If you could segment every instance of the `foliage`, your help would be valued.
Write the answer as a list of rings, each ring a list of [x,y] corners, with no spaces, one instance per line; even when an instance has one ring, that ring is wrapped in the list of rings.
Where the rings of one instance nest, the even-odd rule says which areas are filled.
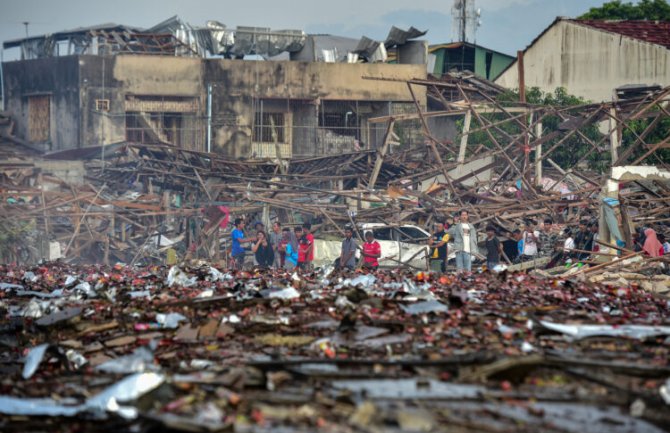
[[[552,151],[548,157],[564,169],[569,169],[581,162],[586,163],[590,169],[602,172],[611,166],[611,155],[609,138],[604,138],[596,123],[591,125],[584,126],[579,129],[580,134],[573,134]],[[557,88],[554,92],[546,93],[536,87],[526,89],[526,100],[528,104],[540,106],[550,106],[567,109],[563,112],[566,118],[584,117],[581,106],[589,102],[570,94],[563,88]],[[489,127],[490,136],[487,131],[476,131],[482,127],[473,117],[471,132],[467,140],[475,146],[468,146],[472,149],[481,144],[490,149],[497,149],[491,136],[504,147],[511,142],[510,137],[517,137],[522,131],[520,124],[511,120],[498,124],[498,130]],[[622,128],[619,155],[635,144],[635,149],[625,161],[631,163],[646,153],[650,149],[636,143],[637,139],[649,125],[660,110],[656,108],[648,111],[649,117],[626,122],[627,126]],[[542,119],[543,136],[547,136],[555,131],[561,131],[557,136],[543,143],[545,155],[553,146],[564,138],[571,131],[558,128],[566,120],[556,115],[548,115]],[[662,119],[644,138],[644,142],[651,145],[658,143],[670,136],[670,119],[662,114]],[[639,163],[648,165],[665,164],[670,163],[670,149],[659,149]],[[497,96],[497,101],[504,106],[516,105],[519,100],[518,92],[509,90]],[[488,123],[504,120],[507,115],[497,114],[484,114],[480,116]],[[523,150],[523,143],[518,142],[511,149],[511,155],[519,155]],[[456,125],[461,131],[463,126],[462,120]],[[593,150],[593,146],[589,141],[598,145],[597,150]],[[534,152],[530,153],[530,159],[534,160]],[[524,123],[529,123],[527,117]],[[531,142],[535,140],[531,135]]]
[[[635,144],[638,138],[646,129],[651,123],[660,110],[656,108],[649,111],[649,113],[652,117],[634,120],[627,122],[627,128],[622,129],[622,145],[620,150],[620,154],[628,149],[631,145]],[[651,147],[654,143],[658,143],[670,137],[670,119],[661,113],[662,119],[657,124],[644,138],[644,142],[649,143]],[[670,164],[670,149],[660,149],[644,159],[641,164],[645,165]],[[644,155],[650,149],[637,145],[636,148],[626,160],[627,162],[631,163]]]
[[[593,147],[582,137],[578,134],[574,134],[552,151],[549,157],[560,166],[565,169],[573,167],[583,159],[592,169],[603,171],[611,157],[609,151],[604,148],[599,151],[590,151]],[[570,94],[563,88],[557,88],[554,92],[546,93],[535,87],[526,89],[526,102],[533,105],[548,105],[556,107],[575,107],[575,112],[580,105],[588,103],[581,98]],[[490,134],[485,131],[479,131],[470,134],[468,139],[471,143],[482,144],[487,148],[494,149],[495,145],[491,139],[491,136],[503,146],[511,142],[509,136],[515,137],[522,132],[521,125],[513,121],[508,121],[499,125],[499,130],[489,129]],[[550,115],[542,119],[543,137],[559,129],[559,125],[565,121],[558,116]],[[519,97],[518,92],[509,90],[496,98],[502,105],[513,105],[518,103]],[[595,125],[580,128],[580,132],[591,141],[596,142],[602,137]],[[564,137],[567,131],[563,131],[558,136],[545,142],[543,146],[545,152]],[[503,115],[497,114],[486,114],[481,116],[486,118],[488,122],[495,122],[504,119]],[[516,142],[515,146],[519,153],[523,152],[523,143]],[[473,120],[471,131],[481,127]],[[534,159],[534,152],[530,153],[530,160]],[[513,147],[511,154],[516,154]],[[570,110],[565,114],[570,115]],[[531,136],[531,142],[535,139]],[[529,118],[524,121],[528,123]]]
[[[670,21],[670,4],[665,0],[642,0],[636,4],[629,2],[624,3],[619,0],[615,0],[603,4],[601,7],[592,8],[586,13],[579,17],[579,19],[600,19],[623,20],[647,20]]]

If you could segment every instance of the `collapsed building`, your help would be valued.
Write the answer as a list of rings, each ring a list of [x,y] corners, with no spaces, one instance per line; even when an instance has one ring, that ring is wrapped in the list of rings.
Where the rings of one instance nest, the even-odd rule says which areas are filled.
[[[230,158],[255,158],[327,155],[375,147],[383,138],[383,132],[367,125],[368,118],[402,113],[415,107],[403,84],[397,81],[377,82],[365,81],[362,77],[371,76],[402,80],[426,77],[426,42],[410,40],[426,34],[412,28],[406,32],[393,27],[385,43],[363,38],[354,47],[350,39],[339,40],[307,35],[301,31],[273,31],[269,29],[244,27],[230,30],[220,23],[209,22],[207,28],[195,29],[174,17],[148,30],[110,24],[4,42],[4,48],[20,48],[21,60],[3,63],[4,99],[6,108],[15,121],[15,135],[40,151],[55,152],[126,142],[170,145],[192,150],[218,153]],[[398,64],[383,63],[392,47],[398,54]],[[272,61],[245,61],[245,56],[255,58],[279,59]],[[420,99],[425,106],[425,92]]]

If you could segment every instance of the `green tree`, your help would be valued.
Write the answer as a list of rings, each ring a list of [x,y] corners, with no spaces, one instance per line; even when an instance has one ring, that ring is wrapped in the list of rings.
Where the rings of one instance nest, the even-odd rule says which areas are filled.
[[[581,127],[579,131],[582,135],[574,134],[567,139],[548,156],[560,166],[565,169],[573,167],[582,160],[595,170],[603,170],[611,158],[609,151],[605,145],[597,151],[592,151],[593,147],[587,140],[597,143],[602,136],[599,131],[596,124]],[[526,100],[528,104],[539,106],[550,106],[568,109],[564,111],[565,118],[555,115],[547,115],[542,121],[543,135],[546,136],[556,131],[562,132],[554,138],[544,143],[545,152],[566,135],[568,131],[562,130],[561,124],[571,117],[580,117],[579,107],[588,102],[581,98],[568,93],[565,88],[559,87],[553,92],[545,93],[536,87],[526,88]],[[488,130],[494,139],[503,145],[510,142],[509,136],[515,137],[522,132],[520,125],[513,121],[508,121]],[[469,135],[469,139],[471,143],[481,144],[490,149],[495,147],[490,135],[485,131],[478,131]],[[497,96],[497,101],[504,105],[514,106],[518,104],[519,96],[517,91],[509,90]],[[491,122],[496,122],[505,118],[499,114],[485,114],[481,116]],[[522,146],[519,142],[517,151],[522,152]],[[471,129],[476,129],[482,125],[475,125]],[[531,152],[531,160],[534,160],[534,152]],[[462,129],[462,120],[459,125]],[[574,110],[569,109],[574,106]]]
[[[615,0],[603,4],[601,7],[596,7],[592,8],[586,13],[580,16],[579,19],[612,20],[647,20],[670,21],[670,4],[665,0],[642,0],[635,4],[631,2],[624,3],[620,0]]]
[[[578,128],[581,134],[574,133],[554,149],[548,157],[565,169],[573,168],[578,162],[585,162],[591,169],[602,172],[611,167],[611,152],[608,138],[603,141],[603,134],[598,128],[598,122]],[[545,152],[565,137],[572,130],[565,122],[570,119],[578,119],[589,115],[584,112],[583,105],[590,103],[582,98],[569,94],[565,88],[559,87],[553,92],[545,93],[536,87],[526,88],[526,100],[528,104],[538,106],[551,106],[562,109],[562,116],[554,115],[544,116],[542,123],[544,137],[553,133],[555,137],[542,144]],[[623,163],[630,163],[644,156],[653,144],[661,142],[670,136],[670,118],[656,106],[649,110],[646,117],[636,120],[628,120],[622,130],[620,153],[626,152],[629,147],[635,146]],[[510,136],[515,137],[522,132],[519,123],[510,120],[486,131],[477,131],[481,126],[474,119],[471,129],[476,131],[469,134],[468,142],[475,144],[481,144],[489,149],[496,149],[490,135],[503,146],[510,142]],[[670,164],[670,149],[660,148],[639,162],[644,165]],[[509,90],[497,96],[496,100],[504,106],[514,106],[518,104],[519,96],[517,91]],[[489,123],[501,121],[506,117],[500,114],[482,114],[481,117]],[[648,146],[641,144],[638,138],[654,120],[657,115],[661,118],[646,134],[644,141]],[[463,121],[459,120],[456,126],[462,131]],[[518,144],[518,152],[522,152],[522,146]],[[594,149],[593,144],[598,144],[598,148]],[[535,153],[531,152],[531,161]]]

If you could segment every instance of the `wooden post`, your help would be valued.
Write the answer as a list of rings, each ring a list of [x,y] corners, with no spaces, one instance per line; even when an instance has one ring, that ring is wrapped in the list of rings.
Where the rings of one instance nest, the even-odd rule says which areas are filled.
[[[616,109],[613,105],[610,111],[609,123],[610,133],[611,155],[612,167],[616,164],[618,160],[618,152],[619,144],[618,129],[616,119]]]
[[[470,108],[466,113],[464,119],[464,123],[463,130],[461,138],[459,152],[457,160],[458,164],[463,164],[465,160],[466,151],[468,140],[468,136],[470,129],[472,114],[471,110],[474,108]]]
[[[525,80],[524,57],[524,52],[520,49],[517,53],[517,64],[519,84],[519,99],[521,103],[526,103],[525,86]]]
[[[383,163],[384,157],[388,150],[390,144],[395,135],[393,131],[394,126],[395,122],[393,119],[390,119],[387,128],[383,144],[377,156],[374,167],[369,180],[368,185],[369,189],[374,189],[376,182],[378,176],[381,169]]]
[[[537,144],[535,152],[536,160],[536,185],[541,187],[542,181],[542,144]],[[536,140],[538,140],[542,137],[543,127],[542,122],[536,122],[536,128],[535,132]]]

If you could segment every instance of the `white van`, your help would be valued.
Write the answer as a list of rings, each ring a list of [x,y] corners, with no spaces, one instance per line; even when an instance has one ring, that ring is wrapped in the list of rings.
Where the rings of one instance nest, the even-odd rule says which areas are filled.
[[[432,236],[425,229],[413,225],[391,226],[380,223],[366,223],[358,226],[358,231],[363,238],[365,231],[372,231],[375,238],[380,244],[382,254],[379,260],[380,267],[395,267],[409,260],[409,264],[415,267],[423,269],[427,268],[426,255],[429,251],[427,240]],[[315,266],[321,266],[333,263],[341,254],[341,241],[330,241],[315,239],[315,257],[314,262]],[[357,258],[361,257],[358,251]]]

